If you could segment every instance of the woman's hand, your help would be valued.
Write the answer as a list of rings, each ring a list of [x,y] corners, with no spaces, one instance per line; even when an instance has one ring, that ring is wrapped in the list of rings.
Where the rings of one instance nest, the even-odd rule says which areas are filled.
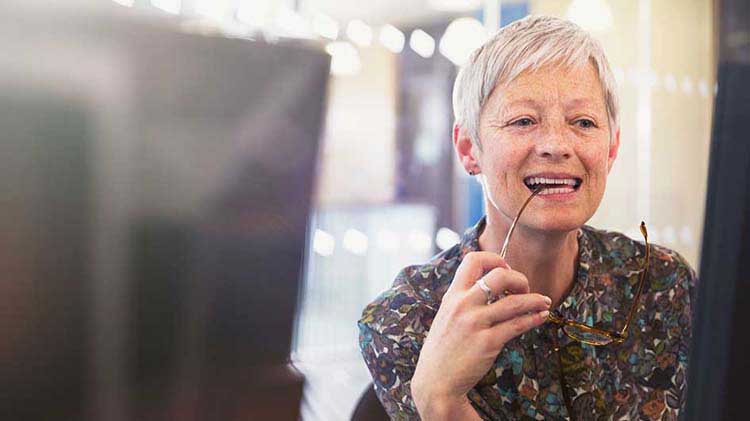
[[[424,417],[433,410],[432,406],[439,402],[443,406],[453,404],[466,407],[466,395],[485,375],[506,343],[513,338],[545,322],[551,302],[549,298],[540,294],[529,293],[528,279],[521,273],[512,270],[498,254],[490,252],[471,252],[464,257],[447,292],[444,297],[422,347],[411,385],[412,396],[419,412]],[[487,305],[487,295],[476,283],[484,273],[484,281],[496,296],[508,290],[512,294]]]

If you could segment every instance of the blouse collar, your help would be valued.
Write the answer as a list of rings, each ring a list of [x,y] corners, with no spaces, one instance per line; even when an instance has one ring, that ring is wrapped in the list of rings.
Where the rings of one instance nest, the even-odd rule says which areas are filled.
[[[576,275],[573,286],[570,292],[563,301],[560,306],[562,310],[575,306],[584,294],[589,284],[589,268],[592,266],[590,260],[592,256],[591,250],[592,246],[591,240],[585,226],[577,230],[578,249]],[[486,215],[483,215],[475,225],[466,229],[460,240],[460,261],[468,252],[480,251],[479,242],[479,238],[481,234],[486,227]]]

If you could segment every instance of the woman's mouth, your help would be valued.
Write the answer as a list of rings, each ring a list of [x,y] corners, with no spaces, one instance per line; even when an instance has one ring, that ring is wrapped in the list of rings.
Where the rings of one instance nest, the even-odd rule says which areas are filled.
[[[567,178],[537,177],[531,176],[524,179],[524,183],[530,191],[535,191],[537,188],[542,187],[542,191],[538,194],[539,196],[565,194],[572,193],[578,190],[582,183],[582,178],[572,177]]]

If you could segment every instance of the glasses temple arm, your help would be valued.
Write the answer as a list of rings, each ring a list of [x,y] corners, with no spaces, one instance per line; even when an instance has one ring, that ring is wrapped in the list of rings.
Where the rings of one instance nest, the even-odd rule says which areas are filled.
[[[637,308],[638,304],[645,282],[645,278],[648,272],[650,253],[650,246],[648,242],[648,234],[646,228],[645,223],[641,221],[640,230],[644,237],[645,247],[645,261],[644,268],[641,274],[641,278],[639,282],[639,286],[632,305],[627,317],[626,322],[621,332],[621,336],[625,336]]]
[[[534,191],[525,202],[524,202],[517,215],[514,219],[504,241],[502,248],[501,247],[500,257],[504,260],[507,253],[508,245],[513,232],[521,215],[528,204],[537,194],[544,190],[545,186],[539,185]]]

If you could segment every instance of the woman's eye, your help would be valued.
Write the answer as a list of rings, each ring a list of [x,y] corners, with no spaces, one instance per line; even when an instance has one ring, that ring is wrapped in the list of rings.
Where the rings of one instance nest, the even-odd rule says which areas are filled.
[[[596,127],[596,125],[592,120],[586,119],[580,119],[575,122],[579,127],[587,129]]]
[[[533,124],[533,120],[529,118],[521,118],[511,123],[511,125],[523,127],[531,126]]]

